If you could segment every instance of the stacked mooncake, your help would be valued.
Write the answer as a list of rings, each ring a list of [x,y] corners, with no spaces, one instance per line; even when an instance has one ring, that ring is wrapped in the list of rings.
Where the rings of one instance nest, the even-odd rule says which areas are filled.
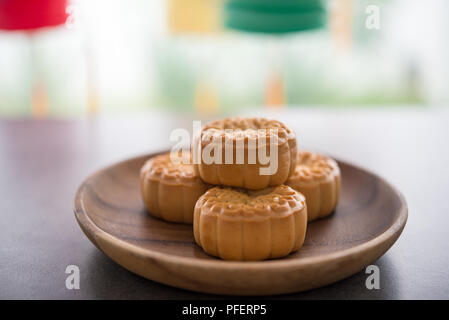
[[[142,196],[150,214],[170,222],[193,223],[195,241],[207,254],[229,260],[259,260],[283,257],[301,248],[305,238],[307,222],[330,215],[337,205],[340,189],[340,172],[337,164],[334,160],[319,154],[298,150],[295,132],[279,121],[262,118],[229,118],[209,123],[204,126],[190,153],[183,155],[182,161],[173,161],[169,153],[153,157],[142,167],[141,174]],[[198,160],[193,163],[194,153]]]

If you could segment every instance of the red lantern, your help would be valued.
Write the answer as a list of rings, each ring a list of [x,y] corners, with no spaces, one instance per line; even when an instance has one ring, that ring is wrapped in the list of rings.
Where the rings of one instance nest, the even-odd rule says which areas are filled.
[[[64,24],[67,18],[66,8],[67,6],[67,0],[0,0],[0,29],[11,30],[32,30],[44,27],[55,26]]]

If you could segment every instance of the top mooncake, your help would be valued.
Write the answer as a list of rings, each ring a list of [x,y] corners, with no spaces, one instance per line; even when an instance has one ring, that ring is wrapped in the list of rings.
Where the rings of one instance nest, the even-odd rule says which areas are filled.
[[[218,185],[238,187],[255,190],[263,189],[270,186],[282,185],[294,171],[297,159],[297,142],[295,132],[279,121],[262,118],[228,118],[221,120],[217,120],[205,125],[201,131],[201,135],[195,142],[195,151],[201,158],[195,166],[202,180],[208,183]]]

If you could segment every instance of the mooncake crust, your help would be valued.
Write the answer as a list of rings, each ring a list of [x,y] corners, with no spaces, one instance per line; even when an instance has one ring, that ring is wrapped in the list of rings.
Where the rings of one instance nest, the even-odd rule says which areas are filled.
[[[300,193],[285,185],[255,191],[226,187],[213,187],[197,200],[194,213],[194,235],[196,243],[208,254],[227,260],[252,261],[283,257],[301,248],[304,242],[307,224],[307,209],[304,196]]]
[[[193,215],[195,204],[199,197],[206,192],[209,186],[202,181],[197,174],[191,161],[190,153],[185,152],[183,156],[187,158],[188,163],[176,162],[172,162],[170,158],[170,153],[159,155],[148,160],[141,169],[140,173],[141,191],[143,200],[150,214],[158,218],[171,222],[175,222],[193,224]]]
[[[297,163],[294,173],[285,184],[302,193],[306,197],[308,216],[308,221],[311,221],[329,216],[334,210],[338,203],[341,186],[341,175],[337,162],[330,158],[320,154],[308,151],[299,151]]]

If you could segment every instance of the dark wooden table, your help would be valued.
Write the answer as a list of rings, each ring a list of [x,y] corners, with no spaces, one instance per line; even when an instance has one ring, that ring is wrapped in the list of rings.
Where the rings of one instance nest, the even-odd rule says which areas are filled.
[[[53,299],[159,299],[182,298],[202,299],[219,297],[172,288],[142,278],[129,272],[113,262],[91,244],[79,228],[72,213],[72,201],[77,187],[87,175],[104,166],[125,158],[170,147],[169,134],[172,129],[180,127],[191,128],[192,124],[188,117],[156,114],[145,114],[139,116],[73,120],[0,120],[0,298]],[[380,267],[381,290],[368,290],[365,286],[366,275],[363,271],[338,283],[308,292],[276,297],[288,299],[346,298],[367,299],[449,298],[449,114],[444,110],[397,108],[377,111],[350,110],[340,111],[294,111],[267,115],[282,120],[296,129],[302,146],[322,151],[369,169],[385,177],[404,194],[409,206],[409,219],[403,234],[391,250],[374,264]],[[69,290],[65,288],[66,267],[73,264],[79,266],[81,277],[80,290]]]

